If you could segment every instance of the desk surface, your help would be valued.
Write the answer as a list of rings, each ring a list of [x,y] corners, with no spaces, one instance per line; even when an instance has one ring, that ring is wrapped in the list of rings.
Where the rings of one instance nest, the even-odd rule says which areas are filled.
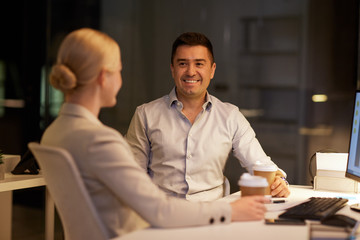
[[[18,155],[4,155],[4,159],[6,168],[5,173],[5,178],[4,180],[0,180],[0,192],[10,191],[15,190],[28,188],[42,186],[46,186],[45,181],[41,173],[36,175],[25,174],[21,175],[14,175],[9,172],[16,166],[16,165],[20,160],[20,156]]]
[[[4,180],[0,180],[0,192],[15,190],[28,188],[42,186],[46,186],[45,181],[42,175],[43,174],[33,175],[28,175],[30,174],[22,175],[14,175],[10,173],[5,173],[5,178]]]
[[[4,155],[5,169],[5,179],[0,181],[0,239],[11,239],[12,219],[12,191],[15,190],[35,187],[42,186],[46,186],[45,181],[42,175],[43,174],[33,175],[26,174],[22,175],[14,175],[10,173],[15,167],[20,160],[20,155]],[[46,190],[46,196],[45,235],[45,239],[54,239],[54,204],[50,196]]]
[[[310,222],[303,226],[283,226],[265,225],[263,220],[259,221],[243,222],[234,222],[227,225],[218,225],[197,227],[170,229],[162,229],[150,228],[137,231],[115,239],[119,240],[138,239],[136,240],[147,239],[166,240],[171,239],[173,240],[192,239],[223,240],[224,239],[262,239],[275,239],[280,240],[282,239],[303,240],[311,238],[310,226]],[[311,187],[305,186],[291,186],[291,195],[287,198],[285,203],[267,205],[268,212],[266,214],[266,218],[276,218],[284,209],[300,203],[312,196],[319,197],[344,197],[349,199],[349,204],[356,202],[360,202],[360,197],[354,194],[350,194],[331,192],[314,191]],[[350,210],[348,206],[340,210],[339,213],[349,215],[357,219],[360,219],[360,214]],[[230,202],[240,197],[240,193],[236,193],[220,200]]]

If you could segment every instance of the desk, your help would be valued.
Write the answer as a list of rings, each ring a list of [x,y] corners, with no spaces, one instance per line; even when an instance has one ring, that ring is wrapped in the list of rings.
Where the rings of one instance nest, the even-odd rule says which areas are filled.
[[[9,172],[13,169],[20,160],[20,156],[14,155],[4,155],[5,169],[5,179],[0,181],[0,240],[11,240],[12,204],[12,191],[15,190],[29,188],[33,187],[46,186],[45,181],[41,174],[37,175],[14,175]],[[54,210],[55,208],[54,203],[50,195],[46,189],[45,216],[45,239],[54,239]]]
[[[263,220],[259,221],[243,222],[235,222],[225,225],[219,225],[169,229],[162,229],[150,228],[137,231],[131,233],[115,239],[118,240],[127,240],[134,239],[138,240],[145,239],[167,240],[198,239],[216,240],[233,239],[252,239],[256,240],[271,239],[275,239],[279,240],[283,239],[302,240],[314,239],[316,238],[311,231],[311,221],[307,221],[307,224],[303,226],[283,226],[265,225]],[[354,194],[349,194],[330,192],[313,191],[311,187],[305,186],[291,186],[291,195],[287,198],[285,203],[277,204],[267,204],[268,211],[265,217],[268,218],[276,218],[284,209],[300,203],[312,196],[319,197],[327,196],[330,197],[347,197],[349,200],[349,204],[356,202],[360,202],[360,197]],[[350,210],[348,205],[339,211],[339,213],[350,215],[356,219],[360,219],[360,214]],[[238,192],[220,200],[230,202],[240,197],[240,193]]]

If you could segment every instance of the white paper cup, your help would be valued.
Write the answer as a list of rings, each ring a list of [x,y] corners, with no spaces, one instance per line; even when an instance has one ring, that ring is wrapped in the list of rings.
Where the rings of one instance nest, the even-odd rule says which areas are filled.
[[[244,173],[238,182],[239,187],[240,185],[241,196],[263,195],[266,195],[266,191],[268,188],[268,184],[267,180],[263,177],[257,176],[253,176],[248,173]]]
[[[267,182],[268,182],[268,186],[266,191],[266,195],[270,195],[271,193],[271,186],[272,184],[275,180],[275,176],[278,169],[276,165],[272,164],[257,164],[253,166],[253,170],[254,176],[260,176],[266,178]]]

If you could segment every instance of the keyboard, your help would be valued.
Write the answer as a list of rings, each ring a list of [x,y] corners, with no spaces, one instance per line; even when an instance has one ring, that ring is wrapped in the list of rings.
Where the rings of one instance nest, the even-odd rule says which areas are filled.
[[[335,214],[339,210],[345,206],[349,199],[330,197],[331,198],[319,197],[312,197],[307,201],[287,209],[285,212],[279,215],[280,218],[302,219],[317,220],[321,220],[325,218]]]

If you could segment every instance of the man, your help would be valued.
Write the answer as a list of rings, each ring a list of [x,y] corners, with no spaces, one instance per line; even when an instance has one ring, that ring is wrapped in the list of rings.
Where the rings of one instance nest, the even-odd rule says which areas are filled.
[[[248,171],[252,173],[252,167],[256,162],[273,163],[267,157],[256,138],[253,130],[248,122],[235,105],[224,103],[207,92],[207,88],[214,75],[216,67],[211,42],[201,33],[184,33],[177,38],[173,44],[171,60],[171,72],[175,83],[175,87],[170,94],[149,103],[141,105],[137,108],[132,120],[126,137],[135,154],[135,158],[148,173],[156,184],[170,195],[181,197],[194,201],[214,200],[222,197],[224,180],[223,171],[229,152],[232,151],[234,155]],[[275,182],[272,186],[272,196],[287,197],[290,193],[283,175],[279,169]]]

